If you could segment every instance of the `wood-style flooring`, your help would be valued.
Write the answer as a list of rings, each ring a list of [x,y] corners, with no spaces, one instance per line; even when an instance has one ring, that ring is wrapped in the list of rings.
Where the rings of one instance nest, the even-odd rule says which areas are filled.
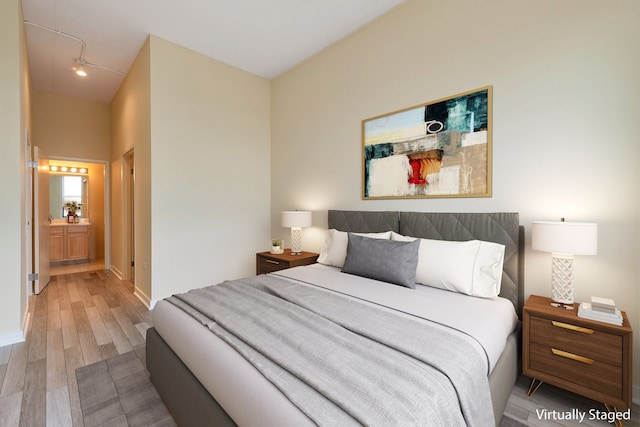
[[[132,282],[118,280],[110,271],[98,270],[56,275],[39,295],[31,297],[29,312],[30,319],[25,342],[0,348],[0,426],[84,426],[82,417],[75,372],[77,368],[133,350],[143,359],[145,347],[144,335],[150,324],[150,312],[133,294]]]
[[[80,263],[69,262],[65,263],[58,263],[50,268],[50,275],[52,276],[74,273],[90,271],[102,270],[105,268],[105,264],[104,259],[98,259]]]

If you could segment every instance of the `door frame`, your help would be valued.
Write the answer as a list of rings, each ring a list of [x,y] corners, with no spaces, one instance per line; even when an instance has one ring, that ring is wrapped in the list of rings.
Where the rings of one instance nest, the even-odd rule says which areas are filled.
[[[111,199],[110,197],[111,179],[110,161],[83,158],[79,158],[63,156],[51,156],[50,154],[49,159],[52,160],[81,162],[99,164],[104,166],[104,231],[104,260],[105,266],[103,267],[107,270],[111,270]]]
[[[123,180],[122,184],[123,214],[124,215],[123,222],[124,251],[125,263],[123,267],[123,279],[132,281],[135,285],[136,268],[135,263],[135,148],[130,150],[123,155]]]

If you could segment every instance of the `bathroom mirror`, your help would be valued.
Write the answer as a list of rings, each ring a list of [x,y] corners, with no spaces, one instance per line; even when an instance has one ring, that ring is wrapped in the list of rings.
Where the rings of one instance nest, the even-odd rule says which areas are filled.
[[[63,207],[63,203],[67,201],[75,200],[78,204],[80,208],[76,212],[77,216],[88,218],[88,176],[84,175],[76,175],[50,174],[49,179],[49,186],[50,214],[53,218],[63,218],[67,215],[67,211]]]

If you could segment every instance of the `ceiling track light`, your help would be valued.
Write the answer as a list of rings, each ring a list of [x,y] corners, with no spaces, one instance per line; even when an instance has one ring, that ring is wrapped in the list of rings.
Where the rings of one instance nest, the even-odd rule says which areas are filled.
[[[78,64],[77,66],[73,68],[76,74],[83,77],[87,76],[86,67],[90,67],[97,68],[123,75],[128,73],[106,67],[88,62],[84,58],[86,43],[80,38],[70,34],[38,24],[32,22],[24,19],[24,23],[46,31],[52,32],[58,35],[72,39],[81,44],[81,52],[79,58],[74,58],[74,62]]]
[[[77,75],[81,77],[86,77],[87,75],[87,73],[85,69],[83,61],[79,60],[80,59],[75,59],[75,61],[78,65],[75,67],[74,68],[76,75]]]

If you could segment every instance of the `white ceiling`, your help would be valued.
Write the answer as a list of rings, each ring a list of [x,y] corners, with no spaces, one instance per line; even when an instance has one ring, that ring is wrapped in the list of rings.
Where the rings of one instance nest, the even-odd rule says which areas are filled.
[[[124,78],[124,74],[93,67],[87,67],[88,77],[80,78],[73,73],[74,59],[81,57],[81,42],[65,35],[75,36],[85,42],[84,61],[126,73],[150,33],[254,74],[271,79],[393,8],[404,0],[51,0],[22,0],[29,58],[33,88],[79,98],[110,102]]]

